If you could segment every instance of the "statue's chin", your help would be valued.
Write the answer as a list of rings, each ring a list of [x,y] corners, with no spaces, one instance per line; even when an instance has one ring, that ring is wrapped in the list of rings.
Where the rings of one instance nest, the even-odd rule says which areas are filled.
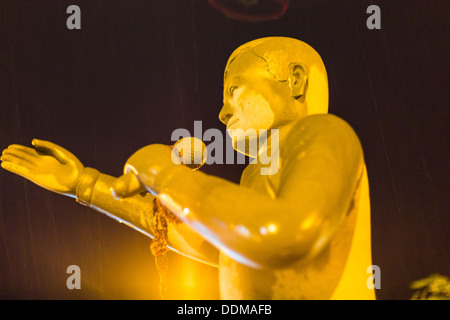
[[[257,158],[260,149],[264,147],[266,144],[270,135],[271,130],[263,129],[232,129],[227,129],[227,133],[231,139],[233,147],[236,151],[240,153],[253,158]]]
[[[233,135],[235,136],[231,136],[233,147],[236,151],[249,157],[256,158],[258,153],[259,146],[258,141],[258,137],[254,136],[256,137],[241,136]]]

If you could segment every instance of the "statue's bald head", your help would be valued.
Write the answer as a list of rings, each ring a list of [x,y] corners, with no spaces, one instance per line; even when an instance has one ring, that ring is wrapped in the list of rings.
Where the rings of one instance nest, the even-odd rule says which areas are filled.
[[[295,78],[291,75],[299,72],[303,73],[305,81],[302,87],[296,88],[294,86],[293,97],[298,92],[298,98],[303,99],[307,108],[307,114],[324,113],[328,113],[328,83],[326,70],[323,62],[319,54],[310,46],[304,42],[296,39],[284,37],[267,37],[254,40],[244,44],[237,48],[232,54],[228,60],[224,75],[225,82],[230,75],[242,70],[256,60],[264,62],[265,67],[279,82],[287,82],[291,85]]]

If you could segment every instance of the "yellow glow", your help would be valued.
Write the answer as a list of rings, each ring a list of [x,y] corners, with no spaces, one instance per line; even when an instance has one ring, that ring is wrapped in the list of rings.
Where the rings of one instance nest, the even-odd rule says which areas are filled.
[[[301,225],[301,230],[305,231],[309,229],[312,225],[316,216],[316,214],[311,214]]]
[[[185,216],[189,214],[190,212],[189,207],[188,209],[187,207],[183,209],[182,212],[182,216]]]
[[[191,290],[195,287],[196,281],[194,273],[194,271],[191,265],[187,265],[191,268],[186,268],[184,272],[184,276],[183,283],[185,287],[188,287],[185,289]]]
[[[273,224],[269,224],[267,227],[268,232],[271,234],[272,234],[276,233],[278,229],[276,225],[272,223]]]
[[[274,234],[278,232],[278,227],[273,223],[271,223],[266,226],[260,227],[259,232],[260,230],[260,234],[263,235]]]

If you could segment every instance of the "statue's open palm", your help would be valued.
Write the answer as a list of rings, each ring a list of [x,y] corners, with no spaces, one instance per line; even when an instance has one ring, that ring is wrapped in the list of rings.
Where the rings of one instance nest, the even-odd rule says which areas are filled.
[[[2,160],[1,167],[11,172],[21,176],[46,189],[58,193],[71,196],[75,195],[77,185],[84,169],[83,164],[69,151],[53,143],[46,141],[34,139],[32,142],[34,148],[18,145],[11,145],[4,150],[0,159]]]

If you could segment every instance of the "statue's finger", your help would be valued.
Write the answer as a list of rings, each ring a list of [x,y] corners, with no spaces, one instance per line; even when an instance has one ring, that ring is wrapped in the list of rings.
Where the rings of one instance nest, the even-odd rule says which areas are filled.
[[[31,155],[29,156],[33,156],[37,157],[39,155],[34,148],[32,148],[20,145],[15,144],[11,144],[13,145],[8,146],[8,148],[4,150],[19,150],[24,153]]]
[[[25,167],[29,169],[33,167],[34,167],[34,163],[23,159],[11,154],[3,154],[0,158],[0,160],[4,162],[8,162],[21,166]]]
[[[72,161],[72,157],[74,157],[69,151],[63,148],[62,147],[51,142],[37,139],[33,139],[32,144],[35,148],[35,149],[44,153],[47,154],[51,155],[57,159],[60,163],[65,164]]]
[[[3,151],[2,155],[9,155],[14,156],[18,158],[28,162],[33,163],[38,160],[37,155],[36,153],[36,155],[29,153],[23,151],[18,149],[8,148]]]
[[[2,160],[1,167],[6,170],[26,178],[29,178],[31,175],[31,171],[27,166],[23,166],[17,163],[8,161],[3,159],[4,156],[1,156]]]

